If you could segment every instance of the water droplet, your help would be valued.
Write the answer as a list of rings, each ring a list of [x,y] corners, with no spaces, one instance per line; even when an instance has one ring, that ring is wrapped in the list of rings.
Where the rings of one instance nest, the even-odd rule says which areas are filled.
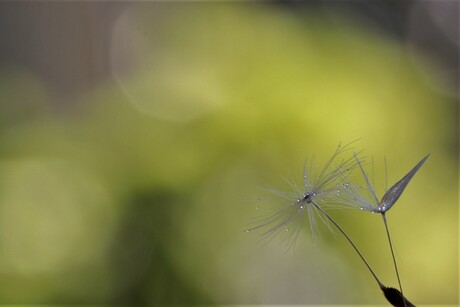
[[[337,192],[340,193],[342,191],[339,189],[337,189]]]
[[[304,209],[305,206],[302,204],[300,207],[300,209]]]
[[[364,210],[364,208],[362,207],[360,207],[360,210]]]
[[[289,232],[289,228],[286,228],[286,232]]]
[[[249,229],[247,229],[246,232],[248,233],[252,230]]]

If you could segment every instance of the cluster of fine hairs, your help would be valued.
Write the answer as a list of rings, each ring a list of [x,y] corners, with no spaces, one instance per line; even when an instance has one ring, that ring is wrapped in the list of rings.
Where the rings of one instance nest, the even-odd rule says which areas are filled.
[[[313,242],[315,244],[315,235],[318,231],[317,218],[322,222],[332,231],[334,227],[339,231],[350,244],[359,256],[376,281],[388,301],[394,306],[408,307],[415,306],[410,302],[404,296],[387,221],[386,212],[391,209],[415,174],[430,155],[426,156],[403,177],[389,189],[386,183],[384,196],[379,200],[374,187],[365,169],[365,162],[360,153],[353,152],[350,143],[343,146],[339,145],[331,157],[321,169],[314,165],[313,160],[304,164],[303,179],[301,184],[288,181],[293,191],[282,192],[271,189],[270,191],[278,201],[276,206],[266,209],[264,214],[257,218],[252,227],[246,230],[248,232],[259,231],[262,240],[270,240],[275,237],[279,237],[288,241],[292,245],[302,229],[304,224],[308,223]],[[382,283],[355,244],[346,233],[326,211],[336,208],[354,208],[373,213],[381,214],[387,235],[396,274],[399,285],[399,290],[386,286]],[[365,187],[356,185],[352,182],[350,174],[354,171],[360,172],[366,183]]]

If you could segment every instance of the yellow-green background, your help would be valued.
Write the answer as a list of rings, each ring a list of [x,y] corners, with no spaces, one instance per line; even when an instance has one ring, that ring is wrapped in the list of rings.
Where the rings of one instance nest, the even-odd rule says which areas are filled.
[[[427,153],[432,153],[388,216],[405,293],[414,304],[458,304],[458,188],[457,173],[458,108],[456,99],[436,89],[440,80],[421,77],[420,71],[432,69],[427,60],[416,53],[410,55],[404,45],[347,14],[310,10],[297,15],[277,7],[262,4],[148,3],[123,10],[111,28],[109,52],[112,76],[69,104],[64,96],[55,96],[41,76],[18,65],[3,66],[0,72],[0,303],[101,303],[155,305],[166,304],[387,304],[369,273],[343,238],[324,232],[314,248],[307,226],[298,241],[294,252],[277,240],[261,246],[256,233],[244,233],[251,218],[258,214],[256,198],[269,186],[287,189],[282,177],[300,177],[305,157],[325,161],[339,143],[361,139],[353,145],[375,159],[375,181],[381,195],[384,182],[383,157],[388,161],[388,182],[393,185]],[[353,238],[384,283],[395,288],[397,284],[380,216],[351,210],[331,213]]]

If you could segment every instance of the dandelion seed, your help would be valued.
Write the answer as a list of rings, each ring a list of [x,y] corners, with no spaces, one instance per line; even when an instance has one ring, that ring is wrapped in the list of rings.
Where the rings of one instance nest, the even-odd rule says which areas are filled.
[[[380,201],[379,201],[375,191],[374,185],[370,183],[369,177],[364,169],[362,163],[355,152],[355,158],[363,175],[367,185],[367,188],[371,195],[370,199],[362,195],[362,190],[353,188],[347,190],[348,196],[352,198],[360,207],[361,210],[365,210],[374,213],[380,213],[382,216],[386,231],[389,243],[400,291],[401,303],[399,306],[414,306],[405,299],[398,269],[395,257],[391,238],[386,217],[386,212],[393,207],[393,206],[399,198],[406,187],[415,174],[421,167],[423,165],[430,155],[427,155],[401,179],[389,189],[387,191],[387,169],[386,158],[385,161],[385,191],[386,191]],[[385,297],[391,302],[390,298],[394,298],[395,301],[398,296],[393,290],[398,291],[392,288],[387,288],[392,290],[391,295],[384,291]]]
[[[338,146],[333,154],[321,170],[311,160],[309,164],[304,163],[303,174],[302,178],[304,182],[300,185],[290,180],[285,180],[293,190],[289,192],[283,192],[272,189],[270,191],[275,197],[276,205],[275,207],[264,211],[269,213],[261,216],[250,230],[262,230],[261,237],[266,240],[270,240],[274,237],[280,236],[287,239],[289,246],[293,245],[304,223],[308,222],[313,243],[315,243],[315,234],[320,232],[316,219],[318,218],[332,231],[328,219],[325,218],[320,208],[340,208],[350,205],[340,202],[340,196],[342,190],[350,188],[351,186],[344,187],[341,179],[347,176],[346,172],[358,167],[358,164],[353,156],[339,160],[343,153],[351,149],[350,143],[343,146]],[[290,231],[288,237],[280,231],[289,226]]]
[[[281,200],[281,207],[273,208],[270,214],[259,219],[256,226],[245,230],[249,232],[256,230],[262,230],[261,238],[272,238],[280,234],[284,238],[288,238],[291,242],[295,241],[304,223],[308,221],[313,242],[315,246],[315,232],[318,232],[317,217],[332,231],[331,223],[337,228],[350,244],[361,259],[376,281],[388,301],[395,306],[413,307],[414,305],[404,297],[395,260],[385,216],[385,212],[393,206],[410,180],[428,157],[426,157],[393,187],[388,190],[380,203],[378,199],[360,160],[356,154],[351,158],[337,162],[338,156],[349,148],[350,143],[344,146],[339,146],[319,174],[313,175],[313,170],[317,170],[318,166],[313,167],[313,160],[307,168],[307,163],[304,164],[303,185],[298,185],[287,180],[293,190],[290,192],[270,191]],[[343,208],[346,207],[355,207],[375,213],[381,213],[384,219],[397,276],[401,291],[384,285],[380,280],[352,240],[324,209],[329,208]],[[361,194],[362,187],[353,185],[347,175],[356,167],[360,168],[366,180],[367,187],[373,197],[370,201]],[[385,199],[385,207],[381,205]]]
[[[383,213],[389,210],[395,203],[399,198],[406,187],[415,174],[429,157],[429,153],[410,171],[399,181],[387,191],[382,198],[378,207],[378,211]]]
[[[362,162],[355,152],[355,159],[363,175],[366,182],[367,188],[371,195],[370,198],[363,195],[361,187],[353,186],[348,190],[348,196],[353,198],[353,200],[361,205],[366,211],[384,213],[388,211],[397,201],[415,174],[429,157],[429,154],[426,156],[410,171],[400,180],[389,189],[385,189],[386,191],[380,201],[377,196],[375,190],[374,185],[370,183],[369,177],[363,166]],[[347,177],[341,177],[348,182],[346,184],[350,183]],[[386,160],[385,162],[385,170],[386,168]]]

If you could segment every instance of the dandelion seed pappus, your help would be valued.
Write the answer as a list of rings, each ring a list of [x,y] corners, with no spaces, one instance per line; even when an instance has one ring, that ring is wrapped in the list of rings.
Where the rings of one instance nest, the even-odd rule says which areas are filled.
[[[341,198],[342,191],[351,188],[358,188],[348,183],[343,184],[347,179],[350,172],[359,166],[356,160],[353,156],[346,158],[341,158],[345,152],[350,151],[352,142],[343,146],[339,144],[333,154],[320,170],[313,164],[315,160],[311,159],[309,164],[305,161],[303,169],[303,177],[301,185],[293,180],[285,180],[291,191],[285,192],[271,188],[267,190],[270,196],[258,199],[272,205],[258,211],[264,211],[251,223],[252,227],[248,228],[246,232],[260,231],[260,239],[266,243],[276,237],[287,240],[288,247],[294,245],[297,238],[305,223],[308,222],[313,243],[316,244],[316,234],[319,234],[318,217],[332,233],[333,231],[329,221],[321,210],[336,209],[340,209],[352,206],[348,201]]]

